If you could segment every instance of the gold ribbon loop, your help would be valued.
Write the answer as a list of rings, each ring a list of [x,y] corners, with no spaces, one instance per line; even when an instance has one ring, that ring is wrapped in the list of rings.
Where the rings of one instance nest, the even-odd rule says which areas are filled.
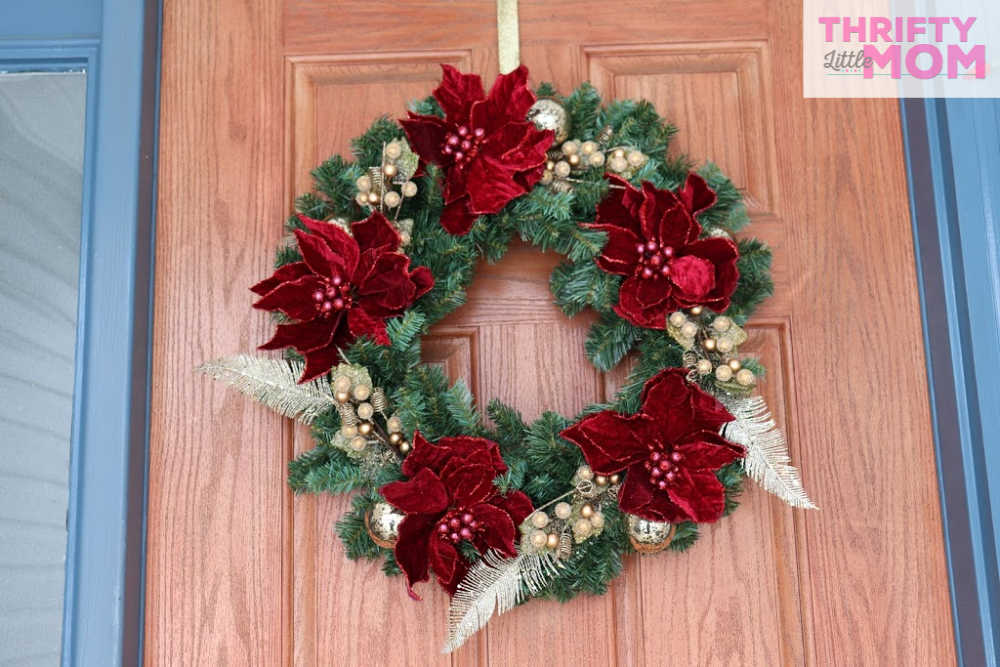
[[[520,63],[519,47],[518,4],[517,0],[497,0],[497,18],[498,52],[499,69],[501,74],[509,73],[518,67]]]

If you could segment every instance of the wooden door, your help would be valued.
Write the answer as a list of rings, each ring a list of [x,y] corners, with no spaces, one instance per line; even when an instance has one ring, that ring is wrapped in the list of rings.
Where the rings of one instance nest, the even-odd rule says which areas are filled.
[[[821,512],[793,511],[751,484],[736,515],[708,528],[688,554],[632,558],[608,595],[559,604],[534,602],[500,619],[454,656],[440,655],[447,599],[429,586],[424,603],[409,601],[399,580],[385,580],[376,564],[348,562],[331,528],[347,499],[309,496],[293,498],[284,481],[287,460],[311,446],[307,432],[190,372],[200,360],[251,349],[269,336],[269,318],[251,310],[247,286],[266,274],[294,195],[310,189],[309,168],[339,151],[379,113],[402,114],[406,103],[434,88],[442,61],[492,78],[497,74],[494,1],[332,3],[313,0],[165,1],[145,653],[150,665],[558,664],[939,665],[955,662],[897,103],[878,100],[803,100],[801,93],[799,0],[623,2],[521,0],[521,54],[535,81],[551,81],[564,91],[589,78],[606,97],[648,98],[681,129],[675,147],[701,160],[714,159],[747,193],[756,234],[775,249],[776,294],[751,322],[752,345],[770,369],[763,391],[788,433],[793,455]],[[622,373],[602,376],[587,363],[581,348],[589,318],[564,319],[551,304],[546,279],[557,258],[517,245],[499,265],[480,267],[468,304],[435,328],[426,356],[468,380],[480,402],[499,396],[532,417],[549,408],[568,414],[612,391]]]

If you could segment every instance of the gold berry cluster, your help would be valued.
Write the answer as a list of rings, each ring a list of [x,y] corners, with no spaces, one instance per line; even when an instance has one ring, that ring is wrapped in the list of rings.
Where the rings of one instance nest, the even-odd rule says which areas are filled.
[[[632,175],[648,161],[648,157],[637,149],[622,146],[608,149],[600,143],[592,140],[582,141],[573,139],[565,141],[558,149],[550,151],[548,160],[540,182],[558,191],[568,191],[571,187],[573,173],[594,168],[603,168],[607,171],[627,178]]]
[[[405,438],[401,421],[398,416],[389,414],[388,400],[382,388],[373,387],[368,373],[361,367],[342,364],[335,369],[332,386],[341,422],[338,440],[350,454],[363,455],[374,445],[382,444],[404,455],[410,451],[411,445]]]
[[[726,315],[710,315],[700,305],[685,311],[674,311],[668,318],[668,332],[686,351],[685,362],[701,376],[714,375],[715,382],[723,389],[742,391],[754,386],[757,380],[752,370],[744,367],[738,355],[738,347],[748,339],[745,331]]]
[[[369,168],[369,172],[358,177],[355,184],[357,189],[356,200],[359,205],[378,210],[397,219],[404,198],[413,198],[418,192],[418,186],[414,181],[410,180],[418,168],[419,158],[409,147],[405,141],[400,139],[388,142],[383,148],[381,166]],[[400,224],[400,233],[404,245],[409,242],[409,229]]]

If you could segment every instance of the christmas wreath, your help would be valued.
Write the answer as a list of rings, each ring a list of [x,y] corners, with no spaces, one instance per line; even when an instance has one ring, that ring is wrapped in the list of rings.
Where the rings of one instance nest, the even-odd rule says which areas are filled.
[[[751,395],[765,373],[759,361],[739,354],[745,320],[772,291],[769,249],[756,239],[732,236],[749,222],[739,190],[711,163],[693,172],[687,159],[667,157],[674,130],[646,101],[603,102],[588,83],[562,98],[547,84],[531,91],[524,66],[498,78],[487,95],[479,77],[444,65],[441,85],[398,122],[383,117],[353,143],[354,162],[334,156],[313,170],[316,191],[299,197],[272,275],[253,286],[256,308],[274,313],[277,331],[260,349],[287,351],[282,359],[242,355],[206,363],[199,370],[225,381],[285,415],[311,425],[317,447],[290,463],[289,483],[296,492],[358,493],[336,528],[351,558],[382,558],[387,575],[403,574],[408,592],[432,576],[452,597],[447,651],[456,648],[491,618],[534,596],[567,600],[579,593],[603,594],[628,553],[687,550],[698,537],[699,524],[714,522],[734,510],[745,476],[797,507],[813,507],[788,460],[786,446],[762,399]],[[421,361],[421,338],[435,322],[462,305],[478,259],[497,262],[514,236],[565,258],[550,276],[554,302],[570,317],[589,307],[600,315],[586,339],[586,355],[604,372],[631,355],[634,365],[615,399],[570,417],[548,412],[528,425],[516,410],[494,399],[480,417],[467,387]]]

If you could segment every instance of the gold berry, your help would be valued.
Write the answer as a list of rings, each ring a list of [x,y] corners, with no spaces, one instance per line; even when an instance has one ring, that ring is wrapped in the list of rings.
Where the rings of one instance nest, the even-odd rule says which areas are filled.
[[[363,436],[359,435],[352,438],[349,443],[350,448],[355,451],[360,451],[364,450],[367,444],[367,440]]]
[[[687,319],[684,313],[680,311],[676,311],[671,313],[669,317],[669,323],[676,328],[680,328],[687,320]]]
[[[383,200],[386,206],[390,208],[394,208],[398,206],[401,202],[401,197],[398,193],[394,191],[390,191],[385,194]]]
[[[399,172],[396,166],[392,164],[386,164],[383,169],[384,174],[389,177],[393,177]]]
[[[734,371],[739,371],[742,367],[740,360],[736,359],[731,359],[728,363],[729,367]]]
[[[567,156],[571,156],[579,152],[579,144],[574,140],[570,140],[563,143],[561,148],[563,153]]]
[[[588,465],[583,465],[578,468],[577,472],[577,476],[582,480],[589,480],[593,479],[594,475],[593,471]]]
[[[732,369],[727,365],[719,365],[715,370],[715,375],[716,379],[722,382],[727,382],[732,379],[733,375]]]
[[[559,544],[559,536],[555,533],[551,533],[547,535],[546,542],[546,546],[550,548],[556,548]]]
[[[402,431],[402,423],[399,417],[394,415],[387,420],[387,429],[391,432],[398,432]]]
[[[729,338],[723,338],[717,341],[717,347],[720,352],[726,353],[731,352],[734,346],[733,343]]]
[[[693,322],[687,321],[680,328],[680,332],[684,337],[689,338],[694,338],[698,331],[697,325]]]
[[[368,192],[368,202],[373,205],[378,203],[379,197],[377,193],[373,192]]]
[[[594,167],[598,167],[602,166],[605,162],[605,157],[604,153],[599,151],[592,153],[588,156],[587,160],[590,165]]]
[[[603,514],[597,511],[590,519],[591,524],[594,530],[601,530],[605,524],[605,520]]]
[[[620,480],[620,475],[616,473],[615,474],[610,475],[609,480],[611,484],[618,484]]]
[[[744,368],[736,373],[736,382],[745,387],[751,385],[755,382],[755,376],[751,370]]]
[[[706,375],[712,372],[713,368],[713,364],[707,359],[699,359],[696,365],[696,368],[699,374]]]
[[[385,151],[385,156],[393,160],[398,159],[401,155],[402,149],[398,142],[392,141],[387,144]]]
[[[588,140],[583,142],[580,147],[580,152],[585,155],[591,155],[597,150],[598,146],[596,142]]]
[[[603,475],[597,475],[594,479],[595,485],[602,487],[607,486],[608,482],[608,478]]]
[[[394,432],[389,434],[389,443],[395,445],[399,445],[402,441],[402,434],[398,432]]]
[[[724,332],[730,329],[732,325],[732,320],[727,316],[718,316],[713,321],[712,325],[717,331]]]
[[[372,431],[372,424],[369,422],[363,422],[358,425],[358,430],[360,434],[365,435],[369,435]]]
[[[549,519],[548,515],[544,512],[540,511],[535,511],[531,516],[531,524],[535,527],[540,529],[545,527],[549,523]]]
[[[714,351],[717,346],[717,341],[713,338],[708,338],[703,341],[703,346],[706,350],[710,351]]]
[[[358,430],[357,426],[351,425],[343,425],[341,428],[341,432],[342,436],[349,439],[353,437],[358,434]]]
[[[530,534],[529,538],[533,547],[540,549],[546,546],[548,537],[544,531],[540,530],[533,530]]]
[[[582,506],[580,512],[581,516],[585,518],[589,518],[593,516],[594,512],[593,506],[588,503]]]
[[[411,447],[409,443],[405,441],[401,443],[400,442],[399,448],[400,452],[404,454],[410,451]]]
[[[360,193],[366,193],[370,191],[372,184],[371,178],[367,174],[359,177],[356,181],[356,186]]]
[[[697,316],[701,315],[703,311],[703,307],[701,306],[695,306],[691,308],[690,309],[690,313],[693,315]]]
[[[592,523],[586,518],[580,518],[573,524],[573,530],[575,534],[581,537],[589,536],[592,530]]]
[[[351,386],[351,380],[349,377],[342,375],[335,377],[333,384],[334,390],[340,392],[346,392],[350,390]]]
[[[365,402],[357,406],[357,416],[363,420],[370,420],[374,413],[374,409],[371,403]]]
[[[565,520],[569,518],[572,512],[572,508],[570,504],[566,502],[560,502],[555,505],[554,512],[556,516],[560,519]]]
[[[418,188],[417,184],[412,181],[408,181],[403,184],[401,188],[403,196],[409,198],[414,196],[418,193]]]
[[[347,391],[337,391],[335,394],[335,398],[338,403],[346,403],[350,397]]]
[[[364,401],[368,399],[371,393],[371,388],[366,385],[360,385],[355,386],[352,393],[354,398],[359,401]]]

